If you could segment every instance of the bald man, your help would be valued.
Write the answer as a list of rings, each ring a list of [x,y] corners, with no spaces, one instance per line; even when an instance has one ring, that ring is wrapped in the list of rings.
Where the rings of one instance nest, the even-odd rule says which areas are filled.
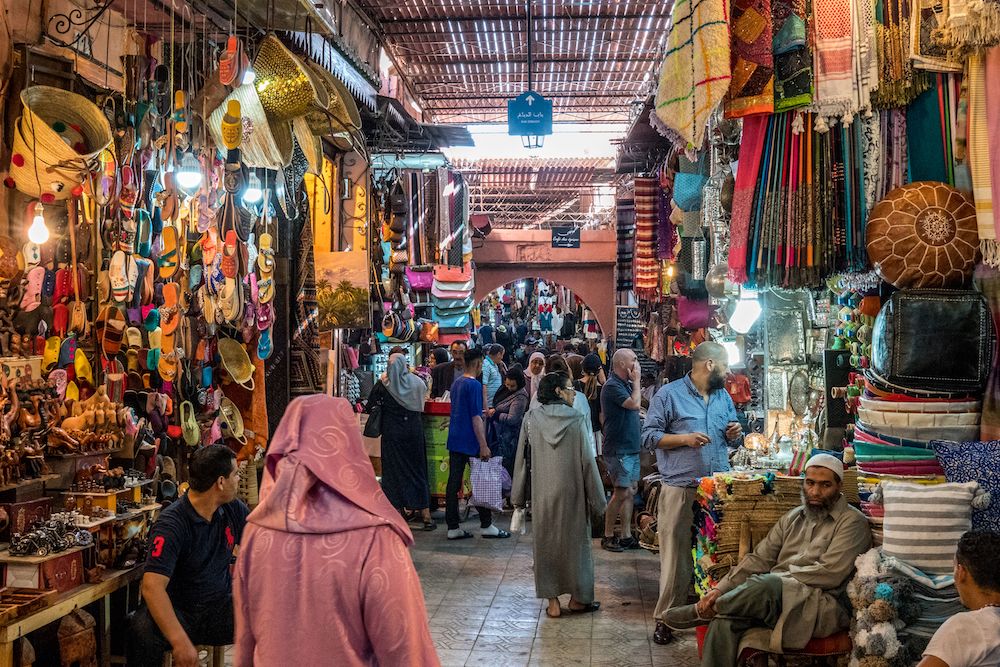
[[[601,546],[606,550],[616,552],[638,548],[638,541],[631,533],[632,517],[634,506],[633,500],[640,473],[639,455],[641,446],[641,436],[639,412],[641,405],[640,369],[636,353],[629,349],[618,349],[612,358],[612,374],[601,390],[601,410],[603,426],[603,438],[602,457],[614,485],[614,490],[605,515],[605,531]],[[621,538],[615,537],[615,526],[620,518]]]
[[[662,478],[657,514],[660,555],[660,594],[654,613],[656,624],[653,640],[658,644],[669,644],[673,638],[672,631],[664,621],[665,611],[685,604],[693,574],[691,531],[696,490],[700,478],[729,470],[729,443],[736,444],[742,434],[733,402],[724,387],[728,368],[728,354],[722,346],[713,342],[703,342],[692,353],[692,369],[689,374],[661,388],[650,403],[642,432],[642,441],[646,448],[656,453],[658,470]]]

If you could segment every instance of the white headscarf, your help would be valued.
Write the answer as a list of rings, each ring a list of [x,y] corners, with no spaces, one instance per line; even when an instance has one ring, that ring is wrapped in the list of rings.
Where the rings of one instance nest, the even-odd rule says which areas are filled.
[[[545,360],[545,356],[540,352],[534,352],[529,358],[526,374],[531,382],[530,392],[533,397],[536,394],[541,381],[545,374],[544,366],[542,371],[536,374],[531,372],[531,362],[536,358],[541,360],[544,364]]]

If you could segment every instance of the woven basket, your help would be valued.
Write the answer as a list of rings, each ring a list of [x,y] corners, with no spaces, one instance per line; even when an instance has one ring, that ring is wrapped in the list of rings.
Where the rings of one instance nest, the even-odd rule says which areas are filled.
[[[32,197],[39,197],[44,193],[51,193],[55,199],[66,199],[71,196],[73,188],[82,183],[97,166],[97,157],[112,143],[112,132],[107,118],[96,105],[80,95],[48,86],[32,86],[21,91],[21,100],[25,111],[15,126],[10,173],[18,190]],[[69,145],[57,128],[66,132],[69,127],[82,144],[81,152]]]
[[[211,115],[209,122],[209,127],[215,142],[218,146],[224,146],[221,130],[222,119],[231,98],[239,101],[244,120],[249,120],[252,129],[245,134],[240,148],[242,161],[246,166],[273,169],[280,169],[290,163],[293,147],[291,128],[287,121],[270,121],[266,115],[255,88],[251,85],[241,85],[235,89]]]

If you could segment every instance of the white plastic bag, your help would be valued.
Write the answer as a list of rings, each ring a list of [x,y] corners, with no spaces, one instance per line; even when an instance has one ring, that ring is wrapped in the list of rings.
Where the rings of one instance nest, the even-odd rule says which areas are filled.
[[[513,513],[510,525],[510,533],[525,535],[527,531],[526,512],[526,508],[516,508]]]

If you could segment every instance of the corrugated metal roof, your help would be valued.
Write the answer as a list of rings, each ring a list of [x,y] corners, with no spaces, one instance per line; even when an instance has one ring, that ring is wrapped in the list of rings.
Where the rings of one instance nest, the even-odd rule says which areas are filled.
[[[374,19],[401,69],[434,122],[453,123],[506,121],[506,102],[527,89],[527,12],[525,2],[438,0],[361,0],[361,7]],[[646,96],[651,77],[658,64],[672,3],[659,0],[535,0],[532,5],[534,33],[534,90],[553,99],[556,120],[628,121],[631,103]]]

